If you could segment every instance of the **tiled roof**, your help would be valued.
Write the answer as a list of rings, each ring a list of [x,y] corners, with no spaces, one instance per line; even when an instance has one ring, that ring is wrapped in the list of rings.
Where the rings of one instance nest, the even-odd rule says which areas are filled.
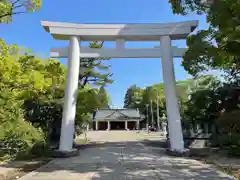
[[[93,119],[96,120],[111,120],[115,120],[122,119],[120,120],[129,119],[142,119],[143,117],[138,110],[139,109],[98,109],[93,115]]]

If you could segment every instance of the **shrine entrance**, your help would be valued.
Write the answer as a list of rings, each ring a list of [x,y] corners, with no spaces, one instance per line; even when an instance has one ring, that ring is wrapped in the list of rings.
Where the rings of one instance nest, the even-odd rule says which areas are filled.
[[[98,127],[99,125],[98,130],[107,130],[108,128],[108,123],[106,121],[102,121],[97,124],[99,124]]]
[[[110,122],[110,130],[125,130],[125,122],[123,121],[114,121]]]
[[[59,151],[72,151],[74,129],[76,109],[76,97],[78,86],[78,80],[80,65],[80,58],[151,58],[161,58],[164,84],[164,92],[166,100],[166,104],[168,124],[170,143],[170,147],[171,151],[184,152],[184,146],[178,100],[176,92],[176,85],[174,71],[173,57],[182,57],[187,49],[183,48],[172,47],[171,40],[177,40],[184,39],[198,26],[198,21],[190,21],[161,24],[80,24],[40,21],[45,30],[51,34],[56,40],[69,40],[69,47],[65,48],[57,48],[51,49],[51,57],[56,58],[68,58],[68,66],[67,83],[65,91],[63,113],[61,129],[61,133]],[[116,41],[116,48],[107,48],[97,49],[79,46],[82,41]],[[156,41],[160,42],[160,47],[156,48],[142,48],[138,49],[134,48],[125,48],[125,41]]]

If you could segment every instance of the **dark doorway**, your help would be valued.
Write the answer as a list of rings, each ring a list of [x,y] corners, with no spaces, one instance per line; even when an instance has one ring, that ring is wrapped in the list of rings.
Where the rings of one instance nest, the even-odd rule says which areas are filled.
[[[115,121],[113,122],[114,121],[110,122],[111,126],[111,128],[109,129],[114,130],[125,130],[125,122],[123,121]]]
[[[108,122],[98,122],[98,130],[107,130],[108,127],[106,126],[108,126],[107,123]]]
[[[128,128],[129,130],[133,130],[136,129],[136,122],[134,121],[129,121],[128,124]]]
[[[95,128],[96,126],[96,122],[94,120],[92,123],[92,129],[95,130],[97,129]]]

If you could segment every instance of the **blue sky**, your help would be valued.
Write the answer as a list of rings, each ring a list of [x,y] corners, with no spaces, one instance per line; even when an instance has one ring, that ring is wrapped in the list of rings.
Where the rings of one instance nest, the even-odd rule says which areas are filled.
[[[168,0],[84,0],[43,0],[43,5],[40,11],[32,14],[27,14],[15,16],[12,23],[7,25],[0,25],[0,37],[5,39],[7,43],[14,43],[31,49],[39,55],[45,57],[49,56],[50,47],[65,47],[69,42],[55,40],[40,26],[40,20],[82,23],[162,23],[183,21],[190,20],[199,20],[199,24],[198,29],[205,29],[207,26],[204,16],[198,16],[194,14],[183,16],[173,15]],[[160,59],[113,59],[105,63],[111,64],[112,68],[114,83],[106,87],[111,97],[113,107],[118,108],[123,107],[124,96],[128,87],[134,84],[140,87],[145,87],[152,84],[162,82],[162,72]],[[190,77],[181,66],[181,59],[174,59],[176,80],[182,80]],[[125,45],[128,47],[152,47],[159,44],[159,42],[132,42]],[[186,47],[185,41],[181,40],[182,41],[174,41],[173,44],[182,47]],[[106,46],[111,46],[111,43],[107,43]],[[62,59],[63,64],[67,62]]]

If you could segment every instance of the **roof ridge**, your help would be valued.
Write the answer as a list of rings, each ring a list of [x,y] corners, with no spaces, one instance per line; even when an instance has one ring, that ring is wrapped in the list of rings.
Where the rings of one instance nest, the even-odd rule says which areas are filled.
[[[114,111],[121,110],[138,110],[138,108],[100,108],[97,110],[116,110]]]
[[[117,110],[119,113],[126,117],[131,117],[127,115],[126,115],[119,110]]]
[[[113,113],[107,116],[106,117],[106,118],[111,116],[117,112],[115,110]]]

